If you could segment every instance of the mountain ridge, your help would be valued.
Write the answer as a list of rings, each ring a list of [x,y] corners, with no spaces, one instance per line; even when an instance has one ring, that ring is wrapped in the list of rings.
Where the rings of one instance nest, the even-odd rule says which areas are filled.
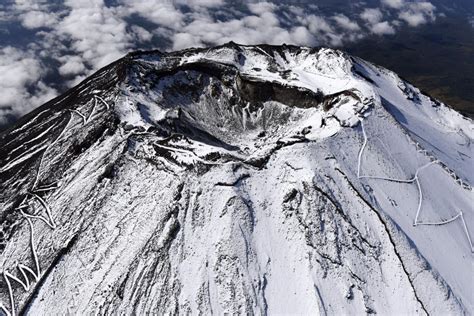
[[[336,50],[287,46],[243,46],[232,43],[213,48],[187,50],[171,53],[135,52],[104,68],[62,96],[52,100],[0,136],[2,148],[0,159],[2,226],[2,264],[4,271],[0,295],[3,313],[19,310],[37,312],[115,313],[164,312],[334,313],[343,312],[472,313],[472,286],[466,278],[472,258],[470,231],[472,223],[472,190],[471,141],[474,130],[472,121],[425,95],[393,73]],[[16,280],[13,272],[14,261],[23,262]],[[457,261],[445,261],[446,248]],[[426,179],[443,185],[430,186]],[[47,259],[60,254],[58,261]],[[65,303],[57,307],[53,301]]]

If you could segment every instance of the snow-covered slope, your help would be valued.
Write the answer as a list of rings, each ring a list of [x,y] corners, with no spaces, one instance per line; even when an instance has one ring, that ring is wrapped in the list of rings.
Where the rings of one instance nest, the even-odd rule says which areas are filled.
[[[53,100],[21,120],[17,125],[0,135],[0,204],[1,226],[0,263],[3,272],[0,282],[0,309],[5,313],[58,314],[239,313],[264,314],[472,314],[474,310],[473,253],[474,216],[473,203],[473,122],[427,96],[391,72],[335,50],[279,46],[241,46],[231,43],[216,48],[187,50],[173,53],[135,52],[105,68],[59,98]]]

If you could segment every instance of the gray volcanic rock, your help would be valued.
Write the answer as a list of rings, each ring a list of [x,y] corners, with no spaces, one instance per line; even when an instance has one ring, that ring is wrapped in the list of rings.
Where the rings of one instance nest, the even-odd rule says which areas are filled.
[[[163,53],[157,51],[133,53],[102,69],[71,90],[34,111],[0,136],[0,262],[3,272],[0,279],[0,310],[5,314],[30,313],[34,315],[95,314],[214,314],[233,313],[266,314],[351,314],[370,313],[397,314],[472,314],[474,305],[472,275],[473,177],[473,122],[426,95],[391,72],[335,50],[279,46],[242,46],[231,43],[219,47]]]

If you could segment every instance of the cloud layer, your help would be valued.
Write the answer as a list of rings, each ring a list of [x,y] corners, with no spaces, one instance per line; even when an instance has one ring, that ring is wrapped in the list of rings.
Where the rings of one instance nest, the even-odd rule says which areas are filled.
[[[176,50],[196,46],[214,45],[232,41],[244,44],[255,44],[259,43],[280,44],[284,43],[309,46],[326,45],[339,47],[371,35],[384,36],[394,34],[400,27],[414,27],[436,20],[436,9],[429,1],[381,0],[376,7],[353,6],[350,12],[334,12],[327,14],[315,5],[280,4],[267,2],[226,2],[222,0],[116,0],[109,6],[102,0],[66,0],[62,3],[31,0],[17,0],[13,3],[0,5],[0,32],[2,25],[22,27],[32,40],[27,43],[0,47],[0,87],[3,97],[0,101],[0,127],[10,118],[24,114],[66,88],[73,85],[94,71],[136,48],[150,47],[168,50]],[[57,79],[50,81],[48,75]]]
[[[5,47],[0,50],[0,89],[2,97],[0,99],[0,126],[7,124],[16,117],[29,111],[38,105],[43,103],[56,96],[57,91],[47,86],[41,79],[45,72],[44,68],[38,60],[33,56],[29,54],[12,47]]]

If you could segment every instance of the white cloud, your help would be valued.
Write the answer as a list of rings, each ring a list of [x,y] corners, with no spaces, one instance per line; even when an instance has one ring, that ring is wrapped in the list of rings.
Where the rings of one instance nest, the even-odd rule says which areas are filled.
[[[338,15],[333,16],[333,18],[339,26],[346,30],[351,31],[359,31],[360,29],[359,25],[355,22],[351,21],[348,17],[342,14],[338,14]]]
[[[265,3],[252,4],[248,7],[256,14],[237,19],[233,19],[226,21],[215,21],[210,15],[202,15],[181,29],[183,31],[175,35],[173,39],[173,49],[180,49],[195,46],[222,44],[231,41],[243,44],[255,44],[259,43],[278,44],[286,43],[289,44],[311,44],[307,42],[313,38],[307,29],[305,32],[301,27],[297,27],[287,30],[281,26],[278,18],[275,13],[271,12],[272,5]]]
[[[313,34],[311,34],[307,28],[302,26],[298,26],[300,27],[296,27],[291,30],[290,35],[294,44],[301,45],[310,45],[316,42],[315,38],[314,38]]]
[[[387,6],[391,8],[398,9],[402,8],[403,7],[405,3],[404,0],[381,0],[381,2],[382,4]]]
[[[10,14],[9,15],[7,11],[1,4],[0,6],[0,22],[7,22],[14,19]]]
[[[42,11],[32,10],[34,11],[29,11],[21,15],[21,22],[24,27],[28,29],[32,29],[44,27],[50,27],[56,23],[57,23],[57,18],[55,14],[47,13]]]
[[[381,0],[382,8],[365,8],[360,14],[361,19],[366,22],[366,27],[369,29],[371,33],[380,35],[393,34],[395,33],[395,26],[399,27],[402,23],[398,20],[384,20],[393,16],[394,11],[398,15],[398,19],[405,22],[411,27],[415,27],[435,20],[436,16],[435,12],[436,8],[431,2],[425,1],[408,2],[404,0]]]
[[[428,2],[424,1],[426,2],[415,2],[410,4],[410,8],[413,10],[425,13],[426,14],[432,16],[434,15],[434,11],[436,8],[432,3]]]
[[[193,9],[206,8],[212,8],[221,6],[225,4],[224,0],[174,0],[173,2],[178,5],[185,5]]]
[[[202,46],[202,44],[198,38],[188,33],[176,33],[173,38],[173,50],[178,50],[190,47],[197,47]]]
[[[26,86],[31,84],[38,80],[40,76],[41,68],[38,61],[34,59],[22,52],[12,47],[8,46],[0,50],[0,72],[2,75],[0,78],[0,85],[2,93],[2,98],[0,98],[0,106],[6,106],[15,103],[15,92],[23,95],[27,95]]]
[[[302,7],[292,6],[294,5],[290,6],[289,5],[288,11],[294,15],[298,16],[302,16],[305,15],[305,11]]]
[[[31,96],[27,99],[27,103],[26,112],[30,111],[37,106],[39,106],[43,104],[52,99],[58,95],[58,92],[54,89],[46,85],[43,81],[40,81],[36,83],[35,88],[35,92],[31,94]]]
[[[311,33],[315,35],[319,42],[328,44],[334,46],[342,46],[344,36],[340,32],[339,34],[323,16],[310,15],[305,18],[301,20],[308,28]]]
[[[156,24],[164,26],[173,29],[178,29],[184,25],[184,19],[185,15],[179,9],[175,7],[171,1],[170,2],[134,0],[123,0],[120,2],[121,6],[119,8],[121,15],[126,15],[137,14]]]
[[[253,14],[260,15],[266,12],[273,12],[276,7],[276,5],[272,3],[266,2],[259,2],[257,3],[252,3],[248,4],[249,11],[253,13]]]
[[[399,18],[407,23],[409,26],[416,27],[422,24],[424,24],[430,21],[434,21],[436,17],[434,12],[437,8],[429,2],[414,2],[416,3],[411,3],[404,8],[399,14]]]
[[[370,23],[371,24],[375,24],[381,21],[383,17],[383,15],[380,9],[376,8],[366,8],[360,15],[360,17],[365,21]]]
[[[341,44],[341,38],[337,36],[333,27],[323,18],[314,16],[310,19],[305,17],[287,16],[294,19],[294,26],[288,27],[283,25],[277,11],[280,8],[274,4],[266,2],[248,4],[248,9],[252,14],[238,18],[230,19],[223,21],[215,20],[211,15],[204,11],[197,14],[192,14],[192,20],[187,25],[180,29],[179,33],[174,34],[172,41],[174,50],[186,48],[193,46],[200,46],[222,44],[231,41],[243,44],[259,44],[263,43],[272,44],[291,44],[307,46],[313,46],[321,42],[330,42],[337,45]],[[347,24],[343,16],[338,16],[337,20],[344,24],[344,30],[348,28],[352,30],[357,28],[351,23]],[[287,14],[293,14],[302,12],[295,7]]]
[[[305,19],[310,31],[313,33],[334,33],[335,31],[332,27],[326,20],[326,19],[320,16],[312,15],[310,15]]]
[[[64,76],[66,76],[82,74],[86,71],[86,67],[83,62],[82,58],[78,56],[73,56],[68,55],[61,57],[59,60],[64,63],[59,67],[59,73]]]
[[[153,34],[148,31],[144,28],[136,25],[132,25],[131,28],[131,29],[135,36],[138,42],[146,42],[151,40],[153,36]]]
[[[132,37],[126,30],[127,23],[118,16],[116,9],[107,7],[104,4],[102,0],[69,0],[64,3],[71,9],[68,15],[63,18],[58,24],[55,33],[59,36],[59,40],[72,40],[72,48],[83,58],[84,62],[90,64],[95,69],[102,67],[115,60],[121,57],[128,51]]]
[[[14,5],[17,10],[27,12],[27,11],[36,10],[41,10],[47,7],[47,1],[35,0],[16,0],[12,2],[14,3]]]
[[[383,22],[379,22],[372,25],[370,29],[372,33],[379,35],[382,35],[395,34],[395,30],[393,26],[391,26],[389,22],[385,21]]]
[[[409,25],[414,27],[418,26],[427,22],[426,18],[425,17],[422,13],[416,12],[404,11],[399,14],[399,19],[403,20],[409,24]]]
[[[6,124],[9,116],[19,116],[24,114],[55,96],[57,92],[53,89],[45,85],[41,80],[42,75],[44,75],[40,62],[29,54],[12,47],[8,46],[0,49],[0,90],[2,93],[0,100],[0,126]]]
[[[370,31],[372,33],[378,35],[386,35],[395,33],[395,28],[387,21],[382,21],[384,16],[381,10],[377,8],[366,8],[360,15],[361,19],[367,22],[366,26]]]

